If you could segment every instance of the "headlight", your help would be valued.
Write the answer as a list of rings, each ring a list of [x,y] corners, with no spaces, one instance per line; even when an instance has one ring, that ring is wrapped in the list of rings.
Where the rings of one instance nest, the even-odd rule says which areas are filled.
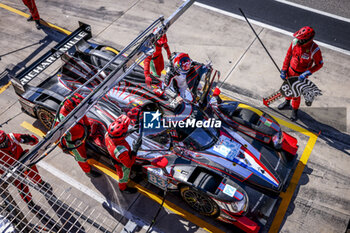
[[[231,205],[230,212],[235,213],[239,213],[243,211],[244,213],[247,210],[248,206],[248,200],[245,195],[242,199],[243,200],[232,202]]]
[[[279,131],[279,132],[275,134],[272,138],[273,143],[275,148],[278,149],[282,148],[281,147],[282,141],[282,131]]]

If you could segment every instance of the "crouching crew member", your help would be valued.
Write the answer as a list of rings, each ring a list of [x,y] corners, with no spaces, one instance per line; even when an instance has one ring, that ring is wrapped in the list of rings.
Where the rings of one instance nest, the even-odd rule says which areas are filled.
[[[101,174],[93,170],[87,161],[86,147],[85,143],[87,136],[88,138],[89,132],[90,124],[86,116],[85,116],[75,125],[61,138],[60,145],[63,150],[71,153],[75,158],[81,168],[87,176],[92,177],[97,177],[101,176]],[[60,109],[58,119],[56,119],[56,126],[60,122],[82,101],[84,97],[77,93],[75,93],[71,98],[66,99]]]
[[[0,130],[0,161],[1,165],[5,167],[9,167],[15,164],[28,150],[24,150],[20,144],[36,145],[39,141],[37,137],[33,135],[12,133],[6,134],[4,131]],[[32,200],[32,196],[27,185],[22,182],[18,179],[15,179],[13,183],[17,188],[19,192],[22,199],[27,203],[28,203]],[[38,172],[36,165],[33,165],[30,170],[23,174],[28,177],[36,184],[44,185],[45,182],[41,179],[41,177]],[[0,176],[5,172],[0,169]]]
[[[131,168],[135,161],[137,152],[142,142],[141,134],[139,137],[133,144],[133,149],[131,150],[130,146],[125,139],[127,135],[128,129],[130,122],[130,118],[125,115],[120,115],[113,123],[109,125],[108,131],[105,136],[105,141],[106,145],[115,167],[119,178],[119,188],[123,193],[127,193],[129,194],[134,193],[138,190],[136,188],[128,187],[127,184],[130,176]]]

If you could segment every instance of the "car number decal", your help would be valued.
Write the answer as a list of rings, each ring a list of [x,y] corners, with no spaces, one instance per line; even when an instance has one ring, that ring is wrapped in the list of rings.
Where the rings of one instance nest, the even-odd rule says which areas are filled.
[[[227,159],[231,161],[239,154],[241,146],[241,144],[231,140],[225,136],[221,136],[218,143],[213,147],[213,150],[221,155]]]
[[[149,172],[148,173],[148,181],[153,184],[161,188],[165,188],[167,184],[166,180],[165,180],[158,176],[153,173]]]
[[[229,196],[232,197],[233,197],[237,189],[234,187],[228,184],[226,184],[223,190],[223,194],[224,193]]]

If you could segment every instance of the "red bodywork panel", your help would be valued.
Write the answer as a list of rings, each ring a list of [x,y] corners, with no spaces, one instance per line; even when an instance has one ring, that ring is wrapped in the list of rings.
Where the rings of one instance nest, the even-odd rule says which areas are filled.
[[[298,151],[297,139],[294,137],[285,132],[282,132],[282,149],[293,155],[296,155],[297,149]]]
[[[219,217],[220,220],[226,222],[230,223],[234,225],[245,232],[250,233],[258,233],[260,229],[260,226],[255,222],[247,217],[243,216],[239,217],[235,217],[236,221],[231,220],[226,218],[221,218]]]
[[[165,168],[168,164],[168,159],[164,157],[160,157],[155,159],[150,163],[154,166],[161,168]]]

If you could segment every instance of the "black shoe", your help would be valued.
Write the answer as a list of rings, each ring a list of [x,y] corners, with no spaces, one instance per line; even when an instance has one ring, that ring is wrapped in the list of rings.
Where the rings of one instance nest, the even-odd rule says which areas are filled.
[[[286,100],[278,106],[278,109],[281,110],[285,109],[290,106],[290,100]]]
[[[128,187],[124,190],[119,190],[122,192],[120,193],[127,194],[133,194],[137,192],[137,189],[136,188]]]
[[[35,20],[36,27],[39,31],[41,29],[41,25],[39,20]]]
[[[28,23],[29,21],[33,21],[33,17],[31,15],[29,18],[27,18]]]
[[[96,171],[92,170],[90,172],[86,173],[85,174],[90,178],[97,178],[101,176],[102,174]]]
[[[292,111],[291,120],[294,122],[298,120],[298,109],[293,109]]]

